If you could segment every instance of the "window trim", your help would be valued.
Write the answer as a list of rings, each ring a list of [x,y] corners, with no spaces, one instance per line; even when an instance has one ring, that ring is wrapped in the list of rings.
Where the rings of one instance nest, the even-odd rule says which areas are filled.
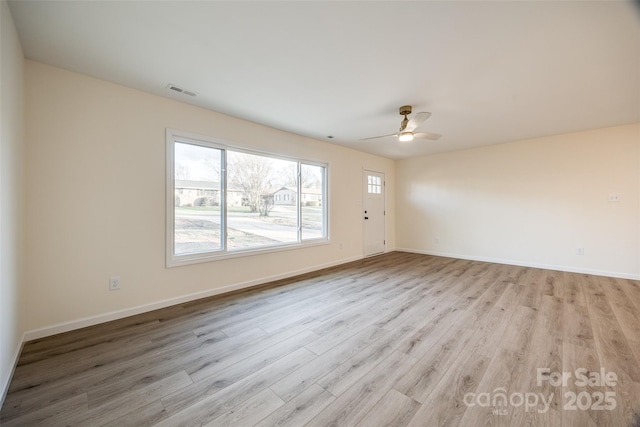
[[[165,239],[166,267],[168,268],[226,259],[256,255],[331,244],[330,236],[329,211],[330,207],[329,196],[329,178],[330,162],[293,157],[270,152],[261,151],[237,144],[188,132],[166,128],[166,165],[165,169],[166,181],[166,235]],[[226,241],[227,227],[227,178],[226,174],[227,160],[227,150],[297,162],[298,176],[297,186],[299,196],[301,187],[300,176],[302,164],[324,168],[322,184],[322,217],[324,226],[323,237],[304,239],[302,232],[302,197],[297,198],[298,223],[297,227],[299,240],[295,242],[261,246],[252,248],[228,250]],[[218,251],[179,255],[175,255],[175,142],[190,143],[196,145],[222,150],[222,172],[221,176],[222,192],[220,200],[221,208],[221,229],[222,249]]]

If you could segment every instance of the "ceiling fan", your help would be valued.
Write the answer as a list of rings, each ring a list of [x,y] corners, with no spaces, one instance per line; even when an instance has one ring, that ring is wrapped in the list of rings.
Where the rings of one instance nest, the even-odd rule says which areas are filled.
[[[431,116],[431,112],[417,112],[410,120],[406,116],[412,113],[412,108],[410,105],[406,105],[399,108],[399,114],[404,116],[398,132],[393,134],[379,136],[361,139],[361,141],[393,136],[397,136],[400,142],[409,142],[416,138],[435,140],[439,139],[442,135],[434,133],[420,132],[415,134],[414,130]]]

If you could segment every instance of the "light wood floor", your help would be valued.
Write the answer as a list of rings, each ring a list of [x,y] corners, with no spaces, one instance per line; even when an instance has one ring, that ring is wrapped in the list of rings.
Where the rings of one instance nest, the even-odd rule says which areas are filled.
[[[0,415],[2,426],[147,426],[224,426],[328,426],[333,425],[366,426],[639,426],[640,417],[640,285],[634,281],[395,252],[284,281],[250,291],[202,300],[36,341],[26,343]],[[575,370],[581,368],[597,373],[602,368],[617,375],[616,385],[576,385]],[[551,402],[549,408],[519,406],[519,396],[534,405],[533,393]],[[566,386],[551,386],[554,371],[572,374]],[[502,392],[510,400],[505,407],[484,405]],[[579,410],[591,405],[609,408],[615,403],[614,410]],[[548,368],[550,372],[537,385],[539,368]],[[571,411],[570,392],[579,397]]]

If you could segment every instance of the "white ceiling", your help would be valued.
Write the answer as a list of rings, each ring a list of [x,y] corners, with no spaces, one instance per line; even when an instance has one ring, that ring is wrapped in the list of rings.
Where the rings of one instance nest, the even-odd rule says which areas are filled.
[[[479,1],[465,2],[389,1],[325,2],[118,1],[11,1],[10,5],[25,57],[291,132],[393,158],[400,158],[640,121],[640,7],[628,2],[513,2]],[[362,142],[357,139],[396,132],[401,119],[397,110],[403,104],[414,105],[414,111],[432,111],[432,116],[419,130],[444,134],[439,141],[418,140],[403,144],[392,138]],[[194,98],[168,91],[168,82],[198,93]]]

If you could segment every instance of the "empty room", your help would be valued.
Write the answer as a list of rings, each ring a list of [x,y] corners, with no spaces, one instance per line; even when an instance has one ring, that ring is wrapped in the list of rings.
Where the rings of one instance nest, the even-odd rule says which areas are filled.
[[[640,426],[640,3],[631,1],[61,1],[0,0],[0,426],[381,426]]]

